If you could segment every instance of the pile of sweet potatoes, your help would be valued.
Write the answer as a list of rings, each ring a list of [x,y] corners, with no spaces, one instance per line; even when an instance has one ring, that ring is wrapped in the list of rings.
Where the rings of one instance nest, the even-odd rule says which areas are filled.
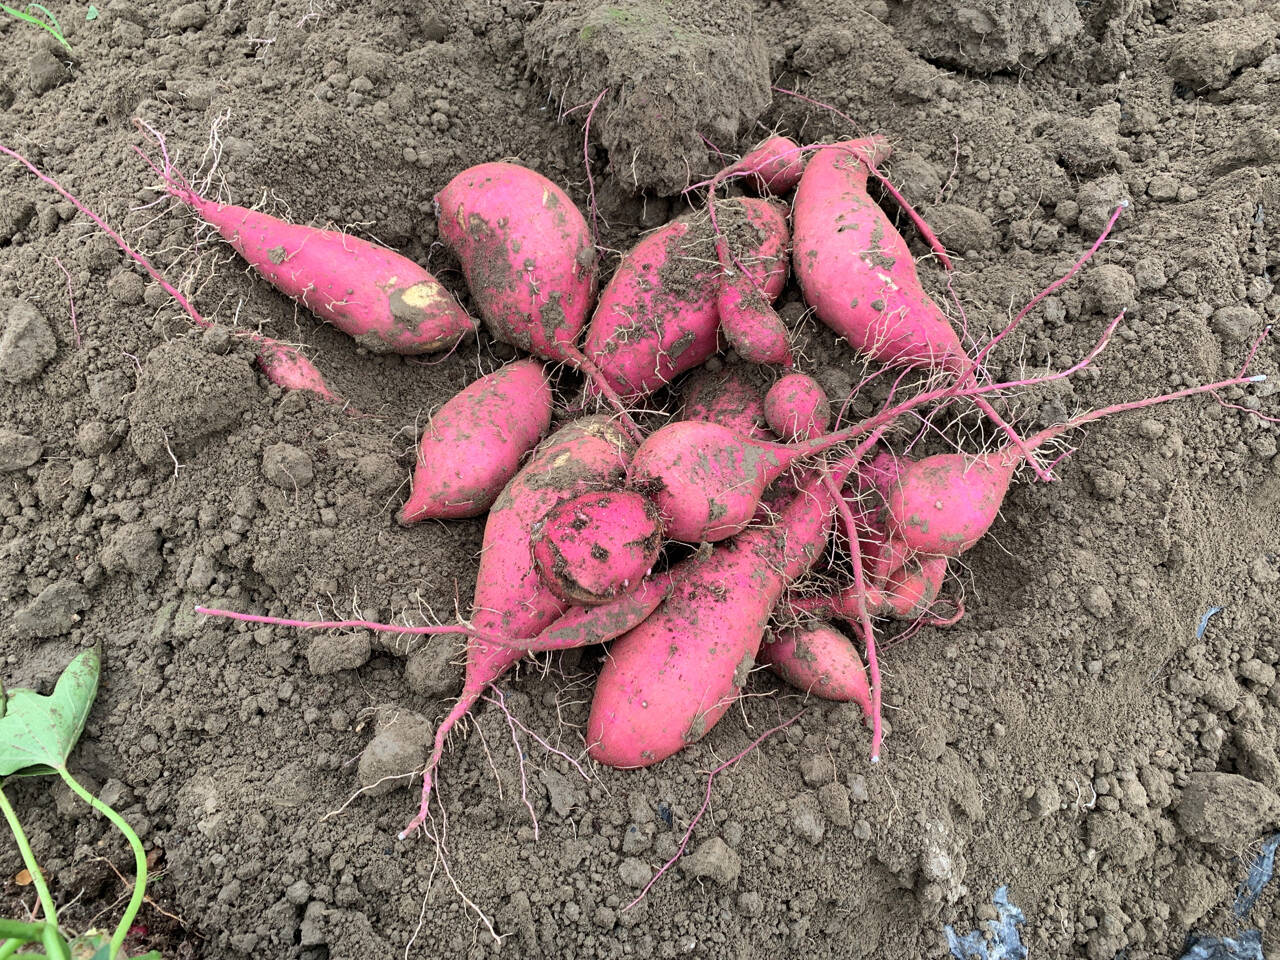
[[[978,357],[969,356],[944,312],[924,291],[908,244],[868,190],[868,177],[890,153],[881,137],[803,148],[774,136],[710,181],[706,203],[650,233],[622,257],[601,291],[595,245],[583,216],[564,191],[534,171],[511,163],[487,163],[461,172],[436,195],[440,237],[460,262],[475,310],[489,335],[529,354],[474,382],[439,409],[424,433],[400,523],[488,515],[467,637],[466,679],[460,698],[439,727],[424,778],[421,823],[449,731],[516,662],[538,652],[609,643],[588,720],[587,749],[594,760],[620,768],[655,764],[706,735],[739,696],[757,662],[809,695],[861,703],[872,722],[872,759],[881,748],[874,620],[886,618],[940,625],[955,622],[964,608],[943,598],[950,564],[986,534],[1020,465],[1049,478],[1034,452],[1059,434],[1095,417],[1224,386],[1218,383],[1096,411],[1023,438],[991,404],[997,395],[1025,385],[984,383]],[[448,349],[481,326],[428,272],[385,248],[204,200],[166,162],[157,169],[174,195],[215,227],[265,278],[372,349],[413,354]],[[865,362],[894,370],[892,398],[867,419],[844,421],[815,379],[794,368],[793,332],[773,309],[791,269],[812,311]],[[921,422],[965,402],[1008,439],[997,452],[906,456]],[[563,363],[583,374],[581,394],[557,400],[548,368]],[[333,398],[317,372],[292,370],[280,382]],[[676,395],[680,401],[669,420],[653,412]],[[730,347],[740,362],[705,364]]]

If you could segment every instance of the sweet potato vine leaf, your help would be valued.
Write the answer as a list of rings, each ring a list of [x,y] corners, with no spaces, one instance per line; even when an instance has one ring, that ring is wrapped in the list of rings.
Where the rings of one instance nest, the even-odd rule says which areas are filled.
[[[50,695],[42,696],[29,689],[10,690],[0,700],[0,777],[20,772],[24,775],[48,774],[62,768],[80,736],[97,693],[101,664],[101,652],[96,648],[81,652],[65,669]]]

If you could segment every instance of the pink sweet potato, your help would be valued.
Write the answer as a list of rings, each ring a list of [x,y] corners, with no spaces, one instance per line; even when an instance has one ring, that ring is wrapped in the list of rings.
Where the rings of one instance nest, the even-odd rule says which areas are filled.
[[[869,169],[890,155],[889,143],[879,136],[824,146],[810,158],[796,192],[793,206],[795,271],[805,298],[821,320],[856,348],[885,365],[922,366],[948,372],[962,381],[972,378],[976,369],[945,314],[923,289],[906,242],[867,191]],[[973,403],[1015,443],[1022,445],[1020,437],[983,395],[973,396]],[[1034,460],[1031,465],[1045,480],[1050,478]]]
[[[542,363],[532,358],[513,362],[474,382],[438,409],[425,430],[419,448],[410,497],[399,512],[399,523],[406,525],[428,518],[458,518],[479,516],[486,512],[519,468],[520,462],[549,429],[552,411],[552,395]]]
[[[873,137],[824,146],[812,154],[794,198],[794,268],[806,300],[821,320],[858,349],[885,364],[924,364],[958,374],[972,367],[950,322],[922,289],[908,245],[867,191],[868,163],[877,164],[889,156],[890,146],[882,137]]]
[[[770,389],[764,399],[764,412],[766,420],[773,432],[784,440],[801,440],[818,436],[826,432],[830,424],[831,414],[828,399],[822,387],[809,375],[793,373],[780,378]]]
[[[873,615],[886,616],[901,620],[913,621],[928,615],[939,595],[947,574],[948,558],[944,556],[919,555],[906,561],[890,573],[881,588],[881,595],[879,607],[872,611]]]
[[[584,352],[623,399],[639,399],[670,383],[679,374],[700,365],[717,350],[719,323],[718,303],[720,273],[709,215],[704,211],[683,216],[644,238],[626,255],[602,293],[588,330]],[[758,199],[744,198],[715,202],[719,227],[735,257],[744,264],[751,280],[770,301],[780,293],[785,281],[789,232],[782,206]]]
[[[790,583],[812,567],[825,548],[833,514],[833,501],[822,484],[810,483],[783,510],[776,524],[749,529],[728,543],[717,545],[705,560],[697,554],[672,568],[673,592],[646,620],[613,643],[598,681],[587,728],[588,753],[597,761],[614,767],[639,767],[656,763],[705,735],[735,700],[744,685],[775,604]]]
[[[536,636],[565,613],[569,605],[554,594],[543,581],[532,557],[532,532],[534,525],[559,503],[585,493],[621,488],[633,446],[618,426],[600,416],[572,421],[545,440],[497,498],[487,519],[473,603],[473,627],[488,634],[514,639]],[[425,822],[434,774],[442,756],[448,733],[478,700],[482,693],[524,655],[518,647],[492,644],[473,638],[468,644],[464,684],[460,698],[437,729],[433,749],[424,774],[420,812],[404,833]]]
[[[460,260],[471,294],[491,335],[548,361],[565,359],[573,353],[591,307],[595,289],[597,260],[591,234],[581,213],[562,189],[540,174],[517,164],[498,162],[481,164],[462,171],[435,196],[440,237]]]
[[[663,540],[663,527],[655,506],[647,497],[632,491],[609,491],[581,495],[556,505],[534,528],[533,555],[545,582],[556,595],[569,602],[587,605],[604,603],[614,599],[647,576],[657,559]]]
[[[792,686],[822,699],[858,703],[867,715],[871,714],[871,696],[866,671],[861,658],[850,640],[828,623],[818,621],[801,627],[780,631],[772,641],[762,644],[757,660]]]
[[[711,179],[712,191],[720,183],[733,179],[739,179],[758,193],[768,192],[777,195],[785,194],[795,187],[801,176],[804,166],[802,148],[794,141],[781,135],[772,135],[759,143],[737,161],[724,168]]]
[[[979,541],[995,520],[1021,456],[1012,450],[975,458],[957,454],[941,454],[914,461],[904,461],[901,470],[886,499],[886,520],[891,536],[912,551],[946,557],[959,556]]]
[[[475,323],[449,291],[421,266],[392,250],[345,233],[292,224],[241,206],[217,203],[201,196],[171,167],[152,166],[163,177],[167,190],[217,231],[265,280],[318,316],[354,338],[362,346],[376,353],[422,354],[448,349],[475,328]]]
[[[526,641],[514,641],[509,645],[525,654],[575,648],[605,643],[629,631],[643,622],[673,590],[670,573],[661,573],[645,579],[631,590],[604,604],[572,606],[537,635]]]
[[[652,432],[639,446],[630,468],[630,485],[655,499],[669,538],[691,543],[712,542],[730,537],[744,529],[756,513],[763,491],[797,461],[818,454],[865,432],[865,423],[790,445],[753,440],[715,423],[686,420],[671,422]]]
[[[789,332],[784,322],[761,292],[755,288],[749,279],[737,273],[732,266],[725,268],[717,298],[717,309],[724,338],[742,360],[751,363],[791,367],[793,363]]]

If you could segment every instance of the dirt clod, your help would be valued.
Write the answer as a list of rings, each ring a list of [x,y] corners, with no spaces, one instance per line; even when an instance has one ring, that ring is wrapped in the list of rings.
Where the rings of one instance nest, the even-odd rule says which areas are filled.
[[[558,0],[545,4],[525,36],[535,70],[549,87],[562,93],[573,103],[592,102],[600,92],[608,90],[593,121],[592,133],[608,150],[611,174],[634,187],[670,196],[711,171],[705,137],[715,144],[733,145],[770,102],[768,57],[749,6],[736,0],[694,5],[667,5],[644,0]]]
[[[426,759],[431,726],[423,716],[392,706],[384,706],[376,734],[361,754],[357,773],[359,785],[370,795],[379,796],[405,785],[420,771]]]
[[[287,490],[296,490],[309,486],[314,478],[314,465],[310,456],[303,450],[289,444],[283,443],[270,446],[264,451],[262,462],[263,473],[267,480],[276,486]]]
[[[1237,71],[1260,62],[1267,54],[1275,49],[1277,34],[1280,30],[1277,21],[1266,15],[1257,15],[1249,17],[1223,18],[1190,31],[1180,37],[1174,45],[1169,58],[1170,73],[1196,90],[1223,88]]]
[[[160,345],[149,354],[139,376],[136,391],[129,403],[130,444],[137,457],[150,467],[172,467],[206,447],[208,441],[234,424],[247,409],[254,390],[254,379],[250,368],[242,358],[213,356],[179,342]]]
[[[0,378],[11,384],[23,383],[38,377],[57,352],[57,343],[52,330],[43,315],[29,302],[22,300],[5,301],[0,298],[0,313],[3,317],[0,333]]]
[[[312,675],[321,676],[357,669],[367,663],[371,655],[372,647],[369,632],[361,630],[347,633],[324,634],[314,637],[307,646],[307,662]]]
[[[90,606],[90,600],[82,585],[69,580],[60,580],[46,587],[32,600],[16,612],[13,617],[13,629],[20,638],[49,638],[67,633],[80,619],[79,614]]]
[[[38,461],[42,450],[42,444],[35,438],[10,429],[0,429],[0,472],[7,472],[25,469]]]
[[[1237,851],[1268,828],[1280,821],[1280,799],[1264,785],[1235,774],[1215,772],[1194,773],[1183,791],[1175,810],[1179,826],[1193,839],[1201,843],[1217,846],[1226,851]]]
[[[682,870],[692,877],[705,878],[725,887],[736,886],[741,870],[741,861],[739,856],[719,835],[703,841],[693,852],[689,853],[680,861]]]

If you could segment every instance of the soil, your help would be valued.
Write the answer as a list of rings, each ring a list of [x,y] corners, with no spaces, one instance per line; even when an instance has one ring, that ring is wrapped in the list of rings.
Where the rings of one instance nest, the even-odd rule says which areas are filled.
[[[650,770],[574,769],[488,703],[451,743],[439,778],[448,814],[448,875],[426,839],[395,839],[418,803],[408,776],[355,796],[372,771],[409,771],[461,681],[454,645],[228,624],[196,615],[196,603],[290,616],[451,619],[473,589],[482,520],[397,526],[418,434],[434,408],[515,352],[481,335],[442,360],[374,355],[272,291],[161,193],[131,147],[145,145],[134,116],[163,132],[178,164],[220,196],[304,223],[335,224],[393,246],[427,266],[469,305],[461,273],[436,241],[432,194],[468,164],[516,157],[598,208],[606,272],[640,235],[688,209],[678,191],[717,163],[695,141],[736,156],[774,129],[810,142],[876,131],[896,146],[887,170],[959,256],[951,286],[977,342],[1075,261],[1123,198],[1130,206],[1090,268],[1035,309],[990,364],[993,377],[1066,366],[1084,354],[1113,314],[1128,309],[1116,342],[1084,373],[1015,401],[1027,429],[1087,408],[1234,374],[1265,324],[1279,321],[1280,5],[1260,0],[1034,0],[810,0],[721,2],[654,27],[629,4],[292,0],[172,3],[109,0],[87,21],[82,4],[59,8],[70,54],[33,26],[0,16],[0,141],[24,153],[117,227],[222,326],[204,334],[99,231],[14,163],[0,166],[0,616],[4,683],[46,690],[77,649],[101,641],[106,663],[101,693],[72,763],[142,834],[158,872],[130,946],[176,957],[368,958],[378,956],[947,957],[946,927],[983,930],[999,885],[1026,914],[1023,936],[1035,957],[1178,957],[1191,931],[1235,933],[1231,904],[1252,850],[1280,821],[1280,471],[1276,426],[1242,407],[1280,414],[1272,383],[1092,424],[1052,486],[1024,479],[949,591],[963,590],[966,618],[885,646],[887,736],[882,763],[868,764],[869,735],[854,707],[808,701],[757,671],[743,700],[699,743]],[[130,858],[113,832],[43,780],[8,785],[71,930],[114,920]],[[500,685],[511,714],[549,744],[578,756],[598,650],[551,657]],[[231,326],[301,344],[359,416],[267,384]],[[801,364],[838,397],[863,376],[847,350],[807,316],[793,284],[780,307],[804,339]],[[803,707],[803,716],[718,777],[687,858],[630,911],[622,909],[671,853],[705,793],[706,772]],[[0,895],[6,915],[25,915],[35,902],[13,845],[0,845]],[[1279,952],[1273,887],[1248,919]],[[584,166],[582,107],[606,86]],[[921,273],[941,302],[953,303],[940,267],[926,260]],[[1275,338],[1258,348],[1253,370],[1280,375]],[[780,92],[761,93],[769,81],[839,108],[851,121]],[[685,68],[712,70],[695,97]]]

